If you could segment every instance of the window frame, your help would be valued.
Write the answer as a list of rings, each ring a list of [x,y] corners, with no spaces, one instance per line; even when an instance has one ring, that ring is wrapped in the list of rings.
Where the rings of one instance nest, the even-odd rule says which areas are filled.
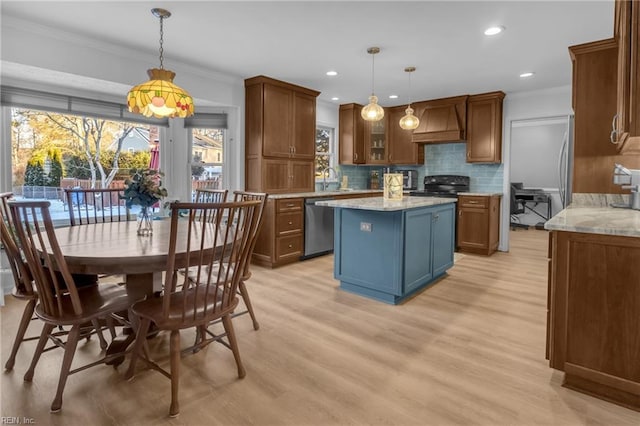
[[[319,156],[328,157],[329,161],[328,160],[329,167],[335,170],[336,164],[335,146],[336,144],[335,136],[336,134],[335,127],[327,124],[317,123],[316,128],[316,140],[314,140],[314,171],[316,168],[317,160]],[[327,153],[316,151],[317,143],[317,134],[319,130],[325,130],[329,132],[329,144]],[[332,174],[330,173],[325,182],[337,182],[338,178],[337,173]],[[315,183],[321,183],[326,180],[321,176],[315,175]]]

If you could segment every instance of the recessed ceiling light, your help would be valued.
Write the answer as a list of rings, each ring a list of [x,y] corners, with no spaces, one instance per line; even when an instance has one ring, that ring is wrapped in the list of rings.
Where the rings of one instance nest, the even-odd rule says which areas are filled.
[[[389,98],[392,99],[397,99],[398,97],[398,95],[390,95]]]
[[[520,73],[520,78],[527,78],[531,77],[536,73],[532,72],[526,72],[521,74]]]
[[[332,101],[336,101],[340,99],[337,97],[332,97],[331,99]]]
[[[484,32],[485,35],[490,36],[496,35],[504,31],[506,27],[502,26],[495,26],[493,27],[487,28]]]
[[[332,71],[327,71],[326,74],[328,76],[336,76],[338,73],[336,71],[330,70]]]

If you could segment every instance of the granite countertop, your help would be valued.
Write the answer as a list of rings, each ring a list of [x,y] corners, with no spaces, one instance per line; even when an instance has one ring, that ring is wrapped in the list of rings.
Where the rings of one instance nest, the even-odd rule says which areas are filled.
[[[457,202],[457,198],[420,197],[403,197],[402,200],[386,200],[382,197],[371,197],[367,198],[358,198],[338,200],[317,201],[316,205],[322,206],[363,210],[384,211],[397,211],[443,204],[453,203]]]
[[[572,204],[545,223],[545,229],[551,230],[625,236],[640,237],[640,211],[624,208],[616,208],[605,206],[594,206],[576,205]]]
[[[277,199],[300,198],[331,197],[329,196],[341,195],[373,193],[378,193],[382,194],[383,190],[381,189],[376,190],[368,189],[350,189],[348,190],[320,191],[299,193],[291,193],[273,194],[269,194],[269,199]]]
[[[464,195],[473,196],[501,196],[504,194],[500,192],[461,192],[457,194],[460,196]]]

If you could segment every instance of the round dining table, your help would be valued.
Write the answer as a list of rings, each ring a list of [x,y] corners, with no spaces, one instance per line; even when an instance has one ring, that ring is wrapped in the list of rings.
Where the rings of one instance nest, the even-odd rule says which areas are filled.
[[[166,270],[171,226],[171,219],[153,220],[153,235],[137,236],[137,221],[109,222],[57,228],[55,234],[64,257],[71,272],[85,274],[125,274],[128,291],[148,295],[162,288],[161,275]],[[176,266],[183,267],[187,265],[187,259],[180,255],[186,251],[188,224],[188,219],[179,219],[176,237]],[[212,251],[214,242],[213,233],[211,231],[210,244],[204,248]],[[199,253],[195,250],[192,254],[194,260]]]

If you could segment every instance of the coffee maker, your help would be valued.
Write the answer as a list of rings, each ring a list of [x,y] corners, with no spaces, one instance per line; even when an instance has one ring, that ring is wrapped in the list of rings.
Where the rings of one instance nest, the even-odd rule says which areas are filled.
[[[403,174],[403,190],[416,190],[418,183],[418,174],[416,170],[398,170],[395,172]]]
[[[631,189],[630,203],[627,205],[611,205],[614,207],[623,207],[640,210],[640,169],[628,169],[620,164],[616,163],[614,168],[613,181],[614,184],[621,185],[623,189]]]

